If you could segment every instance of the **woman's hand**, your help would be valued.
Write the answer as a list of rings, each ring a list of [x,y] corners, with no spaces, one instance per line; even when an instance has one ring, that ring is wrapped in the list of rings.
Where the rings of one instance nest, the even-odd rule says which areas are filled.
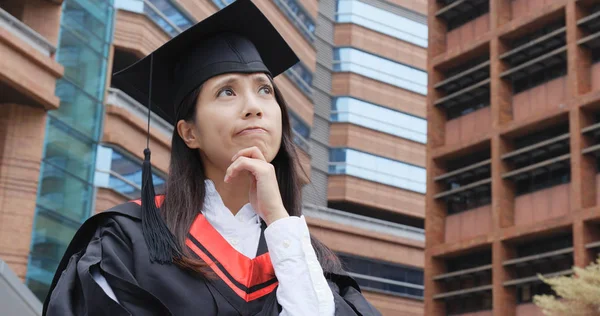
[[[249,191],[249,201],[254,209],[263,219],[268,225],[277,220],[289,216],[283,204],[275,172],[274,166],[267,161],[258,147],[254,146],[239,151],[232,159],[232,163],[227,169],[224,181],[226,184],[231,179],[235,177],[242,171],[248,171],[252,176],[252,182]]]

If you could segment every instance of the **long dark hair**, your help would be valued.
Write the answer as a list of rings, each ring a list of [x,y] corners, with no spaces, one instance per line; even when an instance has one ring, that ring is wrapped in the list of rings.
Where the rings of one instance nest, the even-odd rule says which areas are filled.
[[[212,274],[206,263],[192,256],[185,243],[191,225],[203,207],[206,192],[205,183],[206,176],[201,157],[199,151],[188,147],[175,129],[172,138],[172,145],[168,178],[165,189],[165,199],[161,208],[161,212],[169,229],[173,233],[177,243],[182,251],[180,258],[175,258],[174,262],[181,267],[205,275]],[[287,104],[273,80],[269,77],[274,90],[276,100],[282,111],[282,137],[280,149],[271,163],[275,169],[280,192],[285,207],[290,216],[298,216],[302,215],[301,200],[301,189],[297,167],[299,164],[292,139],[291,132],[291,127],[288,115]],[[340,273],[341,269],[341,263],[337,256],[328,248],[315,238],[311,237],[312,245],[324,271]],[[187,95],[178,107],[177,120],[185,120],[189,122],[195,122],[196,104],[201,90],[200,86]]]

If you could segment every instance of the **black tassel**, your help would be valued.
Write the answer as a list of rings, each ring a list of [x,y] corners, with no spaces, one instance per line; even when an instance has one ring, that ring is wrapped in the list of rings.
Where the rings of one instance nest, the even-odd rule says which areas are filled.
[[[161,264],[165,264],[172,263],[174,258],[179,258],[181,254],[180,248],[171,232],[162,217],[155,201],[155,193],[152,176],[152,172],[150,160],[151,153],[149,147],[144,150],[145,158],[143,162],[142,175],[142,190],[141,194],[142,220],[142,230],[144,238],[148,248],[151,262],[155,262]]]

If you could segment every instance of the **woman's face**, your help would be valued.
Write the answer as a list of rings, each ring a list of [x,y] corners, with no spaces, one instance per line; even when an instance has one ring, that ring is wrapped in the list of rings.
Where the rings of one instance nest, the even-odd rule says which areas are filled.
[[[220,169],[224,170],[231,164],[231,159],[239,150],[256,145],[270,163],[279,151],[282,135],[282,120],[280,107],[275,98],[273,87],[268,77],[264,73],[244,74],[233,73],[216,76],[206,81],[201,88],[196,106],[195,124],[191,122],[179,121],[177,127],[179,134],[190,148],[199,148],[204,158],[209,163]]]

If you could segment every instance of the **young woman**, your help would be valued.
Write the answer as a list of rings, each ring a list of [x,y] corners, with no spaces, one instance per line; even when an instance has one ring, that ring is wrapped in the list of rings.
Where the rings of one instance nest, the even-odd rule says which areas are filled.
[[[150,152],[146,148],[143,172],[142,199],[123,204],[90,218],[79,230],[69,246],[57,270],[44,306],[44,315],[333,315],[380,315],[364,298],[356,282],[343,271],[336,255],[311,236],[301,211],[297,164],[286,105],[272,79],[299,60],[270,23],[249,0],[239,0],[176,37],[139,62],[115,75],[115,79],[126,93],[150,106],[174,124],[169,175],[165,194],[155,197],[150,170]]]

